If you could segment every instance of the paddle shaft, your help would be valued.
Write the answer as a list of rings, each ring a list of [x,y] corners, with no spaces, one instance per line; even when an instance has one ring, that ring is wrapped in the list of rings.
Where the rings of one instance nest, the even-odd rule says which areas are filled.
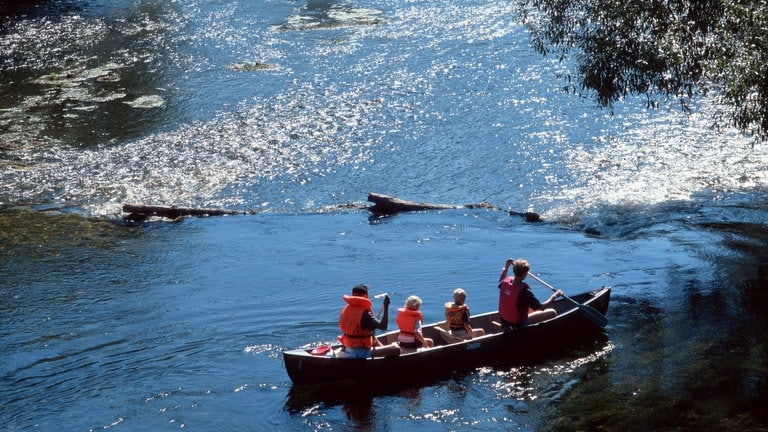
[[[588,318],[592,321],[597,325],[604,328],[607,324],[607,320],[605,316],[590,306],[579,303],[564,294],[563,295],[564,298],[570,301],[578,307],[584,314]],[[558,290],[534,274],[529,272],[528,275],[540,283],[554,292]]]

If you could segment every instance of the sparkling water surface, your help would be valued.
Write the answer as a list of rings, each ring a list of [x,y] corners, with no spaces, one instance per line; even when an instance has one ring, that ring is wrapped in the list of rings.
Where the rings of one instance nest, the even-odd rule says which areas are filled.
[[[671,105],[649,113],[641,101],[627,100],[609,113],[588,99],[561,92],[566,65],[533,52],[511,2],[253,1],[40,2],[3,9],[0,48],[0,339],[5,352],[0,363],[0,430],[398,430],[761,430],[766,428],[766,247],[766,147],[730,130],[710,130],[711,115],[720,109],[705,98],[688,115]],[[444,380],[374,395],[343,395],[293,388],[282,365],[282,350],[335,340],[342,294],[361,281],[390,294],[396,307],[411,293],[423,297],[425,321],[441,320],[441,307],[456,286],[466,288],[473,313],[496,309],[498,271],[507,257],[527,257],[541,278],[571,294],[605,285],[614,286],[605,339],[508,369],[482,368]],[[125,202],[226,208],[248,212],[241,216],[123,223],[121,205]],[[426,202],[457,204],[488,202],[496,208],[434,211],[374,219],[362,208],[370,191]],[[529,224],[507,211],[537,211],[544,222]],[[540,299],[549,291],[532,283]]]

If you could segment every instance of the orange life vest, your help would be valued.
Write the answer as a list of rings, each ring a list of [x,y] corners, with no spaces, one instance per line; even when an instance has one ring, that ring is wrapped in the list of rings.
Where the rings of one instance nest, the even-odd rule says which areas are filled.
[[[362,328],[361,324],[363,313],[367,311],[372,314],[371,301],[365,297],[344,295],[342,297],[347,304],[341,311],[339,321],[339,326],[343,333],[339,336],[339,340],[346,348],[372,348],[373,344],[373,331]]]
[[[445,302],[445,316],[451,330],[459,330],[464,329],[464,319],[463,319],[465,312],[468,314],[469,309],[467,305],[457,305],[452,302]]]
[[[417,323],[422,320],[423,316],[420,311],[404,308],[399,308],[396,318],[396,322],[401,333],[410,336],[415,336],[415,331]]]

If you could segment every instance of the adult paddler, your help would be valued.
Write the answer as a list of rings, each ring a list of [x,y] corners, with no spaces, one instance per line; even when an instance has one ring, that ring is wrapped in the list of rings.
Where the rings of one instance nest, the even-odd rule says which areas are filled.
[[[540,302],[533,294],[530,287],[524,280],[530,270],[530,265],[527,260],[510,258],[506,261],[499,279],[499,318],[505,329],[515,329],[553,318],[558,314],[554,309],[549,307],[556,298],[563,295],[562,290],[557,290],[545,302]],[[514,273],[511,277],[507,275],[510,265]]]
[[[399,355],[400,349],[395,345],[382,345],[374,335],[375,329],[386,330],[388,325],[388,309],[391,299],[386,295],[384,295],[382,316],[380,320],[373,314],[371,301],[368,297],[368,285],[360,284],[352,288],[352,295],[343,295],[342,297],[346,304],[340,313],[339,324],[342,334],[338,337],[343,347],[335,352],[337,357],[354,358],[366,358],[376,356],[382,356]]]

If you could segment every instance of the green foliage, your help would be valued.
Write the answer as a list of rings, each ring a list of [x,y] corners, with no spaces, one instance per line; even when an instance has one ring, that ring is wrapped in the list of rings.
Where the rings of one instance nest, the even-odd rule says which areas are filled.
[[[631,94],[646,96],[649,107],[656,106],[659,99],[677,98],[685,110],[696,95],[711,94],[729,109],[730,122],[744,131],[751,131],[763,139],[768,131],[768,10],[765,0],[517,0],[536,49],[543,54],[556,54],[561,59],[574,59],[577,79],[567,78],[573,92],[593,91],[600,106],[609,107]]]
[[[714,82],[718,83],[723,96],[734,108],[734,124],[743,129],[749,128],[755,122],[764,138],[768,131],[768,8],[765,1],[756,1],[751,0],[724,3],[725,10],[720,23],[721,27],[716,54],[712,57],[710,73]]]

